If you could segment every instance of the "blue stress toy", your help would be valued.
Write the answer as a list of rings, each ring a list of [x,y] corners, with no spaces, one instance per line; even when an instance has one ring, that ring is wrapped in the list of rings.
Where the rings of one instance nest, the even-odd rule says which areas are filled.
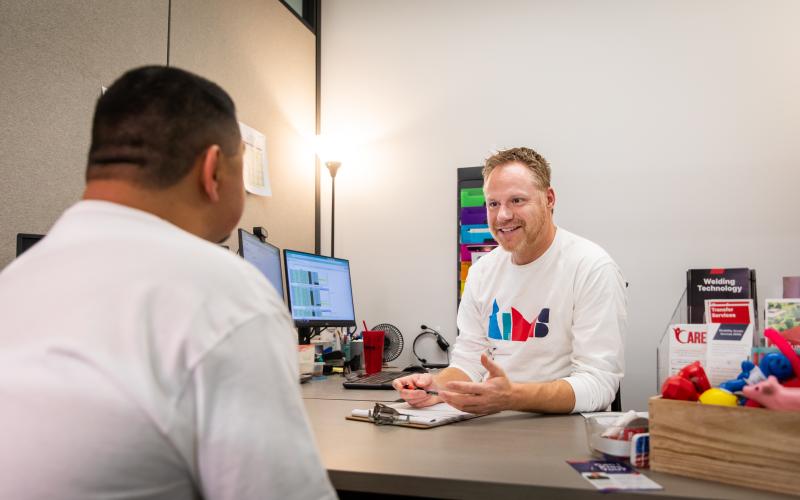
[[[781,353],[768,353],[760,360],[759,367],[765,379],[771,375],[775,376],[780,382],[782,382],[790,378],[794,377],[794,371],[791,363],[787,357]]]
[[[742,370],[736,379],[726,381],[718,386],[733,393],[742,391],[744,386],[758,383],[766,379],[765,375],[759,367],[749,360],[744,360],[741,364],[741,368]]]

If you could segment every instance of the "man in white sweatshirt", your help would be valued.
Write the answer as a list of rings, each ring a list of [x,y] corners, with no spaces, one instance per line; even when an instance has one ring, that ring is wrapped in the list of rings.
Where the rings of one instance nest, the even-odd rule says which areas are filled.
[[[232,100],[219,86],[196,75],[173,68],[154,66],[131,70],[115,82],[99,100],[95,111],[83,199],[65,211],[43,240],[0,272],[0,498],[17,500],[111,498],[164,499],[334,498],[335,494],[320,461],[300,397],[295,340],[286,308],[267,279],[252,266],[214,243],[226,239],[241,217],[244,203],[241,138]]]
[[[397,379],[393,385],[410,404],[420,407],[443,401],[465,411],[482,414],[508,410],[553,413],[596,411],[607,408],[613,401],[623,375],[623,339],[627,321],[627,300],[624,280],[618,267],[601,247],[555,225],[553,219],[556,196],[550,184],[550,167],[543,157],[530,148],[513,148],[498,153],[487,159],[483,172],[488,220],[491,232],[500,246],[471,266],[458,312],[459,336],[455,345],[451,365],[436,375],[416,374]]]

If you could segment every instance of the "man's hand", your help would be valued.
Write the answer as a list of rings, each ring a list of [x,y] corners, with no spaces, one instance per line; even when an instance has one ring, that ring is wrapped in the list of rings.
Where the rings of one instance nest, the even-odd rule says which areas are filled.
[[[429,394],[427,391],[432,391],[435,387],[432,375],[428,373],[420,374],[417,373],[396,379],[392,383],[393,387],[399,392],[400,397],[413,407],[424,407],[439,403],[442,400],[437,396]]]
[[[452,381],[447,383],[444,390],[439,390],[439,396],[443,401],[460,410],[476,414],[485,414],[496,413],[511,408],[513,386],[500,366],[493,362],[486,354],[482,354],[481,362],[490,375],[486,381],[478,383],[472,382]]]

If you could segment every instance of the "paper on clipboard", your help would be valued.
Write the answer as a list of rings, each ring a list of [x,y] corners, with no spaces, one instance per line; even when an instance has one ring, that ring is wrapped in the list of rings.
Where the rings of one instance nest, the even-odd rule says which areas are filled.
[[[412,426],[410,427],[427,428],[442,425],[479,416],[479,415],[464,412],[453,407],[446,403],[439,403],[428,407],[420,408],[416,408],[412,407],[406,403],[394,403],[385,405],[398,411],[400,417],[390,425]],[[373,421],[372,416],[373,409],[353,409],[349,419],[367,421]]]

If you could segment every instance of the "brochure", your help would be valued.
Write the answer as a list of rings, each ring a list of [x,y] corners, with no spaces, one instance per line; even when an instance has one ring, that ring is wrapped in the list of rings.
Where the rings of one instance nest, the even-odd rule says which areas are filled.
[[[588,461],[566,461],[585,479],[602,492],[608,492],[624,490],[661,490],[663,487],[637,471],[629,464],[623,462],[611,461],[592,460]]]
[[[741,370],[741,362],[750,357],[753,344],[754,316],[753,301],[749,299],[743,300],[707,300],[705,306],[708,323],[706,361],[705,368],[711,384],[716,386],[725,381],[736,378]]]
[[[749,299],[711,299],[705,301],[706,323],[732,324],[752,324],[754,320],[753,300]]]
[[[669,375],[675,375],[685,366],[695,361],[700,361],[705,367],[706,363],[707,339],[708,324],[670,324],[668,361]]]
[[[755,299],[755,272],[747,268],[718,268],[716,269],[690,269],[687,273],[687,290],[688,322],[695,324],[703,322],[705,313],[704,304],[709,299]]]
[[[766,299],[766,327],[775,329],[792,344],[800,344],[800,298],[790,298],[788,299]]]

